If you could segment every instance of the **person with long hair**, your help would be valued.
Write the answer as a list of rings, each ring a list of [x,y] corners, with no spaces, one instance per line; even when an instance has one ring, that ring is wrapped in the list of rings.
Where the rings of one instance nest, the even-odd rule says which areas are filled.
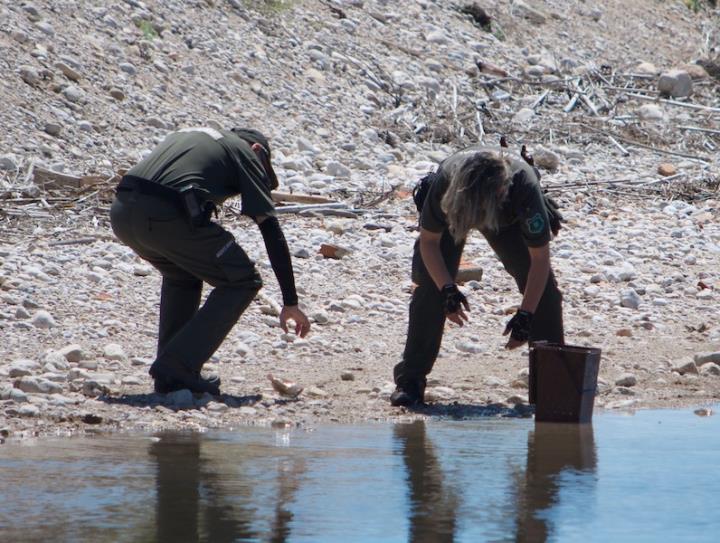
[[[460,326],[468,321],[469,303],[457,286],[455,280],[466,238],[473,228],[481,232],[516,283],[523,296],[518,310],[507,324],[504,334],[510,336],[505,348],[514,349],[530,341],[546,340],[563,343],[562,298],[551,269],[549,243],[558,223],[553,208],[548,205],[539,185],[539,172],[525,161],[512,159],[500,149],[473,147],[458,152],[445,159],[436,172],[426,178],[427,191],[423,202],[416,198],[420,216],[420,235],[415,245],[411,277],[416,285],[410,305],[408,332],[402,360],[394,368],[395,389],[390,399],[391,405],[412,407],[423,403],[426,380],[439,353],[446,319]]]

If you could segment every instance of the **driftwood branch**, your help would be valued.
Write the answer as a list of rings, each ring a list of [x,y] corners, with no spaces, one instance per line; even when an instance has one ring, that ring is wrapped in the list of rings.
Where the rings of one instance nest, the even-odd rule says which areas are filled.
[[[627,93],[627,97],[628,96],[642,100],[662,103],[675,106],[682,107],[704,111],[715,112],[720,113],[720,108],[712,107],[689,103],[673,100],[650,97],[634,93]]]

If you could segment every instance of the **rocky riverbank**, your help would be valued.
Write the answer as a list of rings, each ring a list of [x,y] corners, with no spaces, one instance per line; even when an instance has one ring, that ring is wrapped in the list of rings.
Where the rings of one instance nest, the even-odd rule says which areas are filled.
[[[482,6],[493,19],[489,32],[451,2],[417,1],[402,8],[384,1],[197,2],[127,0],[108,8],[81,2],[73,13],[54,1],[0,7],[0,44],[6,75],[0,82],[4,130],[0,137],[0,426],[2,438],[105,430],[230,427],[242,424],[287,425],[391,419],[408,413],[388,407],[392,369],[403,349],[410,289],[409,270],[417,216],[407,193],[416,179],[454,149],[481,140],[494,143],[505,133],[515,153],[520,144],[528,144],[543,170],[543,182],[562,204],[567,223],[553,244],[553,262],[565,300],[567,341],[604,349],[597,406],[609,409],[709,405],[720,399],[720,197],[718,193],[718,81],[692,61],[713,58],[717,13],[693,14],[679,2],[603,2],[591,7],[569,0],[540,3],[498,2]],[[113,239],[106,216],[116,176],[173,128],[203,124],[222,126],[248,124],[263,128],[271,138],[282,191],[322,196],[341,205],[287,212],[280,215],[294,258],[302,305],[313,318],[313,333],[303,341],[283,334],[276,323],[279,294],[256,228],[227,205],[220,219],[259,264],[266,286],[207,366],[223,378],[225,396],[218,398],[152,394],[147,369],[154,353],[159,286],[159,275]],[[520,296],[479,235],[469,241],[464,259],[484,273],[463,285],[472,305],[471,324],[449,329],[427,393],[431,404],[419,416],[527,415],[527,354],[503,351],[502,329]],[[280,393],[267,374],[304,389],[294,398]],[[345,248],[332,259],[318,253],[324,243]]]

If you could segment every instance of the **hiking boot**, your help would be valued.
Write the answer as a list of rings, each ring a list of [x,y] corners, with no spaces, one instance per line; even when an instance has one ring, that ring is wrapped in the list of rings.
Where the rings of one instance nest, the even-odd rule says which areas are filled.
[[[422,396],[416,389],[416,387],[402,387],[398,385],[390,397],[390,405],[396,407],[415,407],[423,405],[424,401]]]
[[[175,380],[168,380],[164,378],[154,378],[154,393],[165,394],[186,388],[188,388],[179,381]],[[209,373],[203,374],[199,372],[194,372],[197,378],[205,381],[218,387],[221,385],[221,380],[218,375]]]
[[[206,392],[215,395],[219,395],[220,380],[218,376],[214,375],[206,377],[201,376],[200,371],[192,371],[187,369],[180,365],[173,365],[159,364],[156,362],[151,367],[149,372],[154,380],[154,388],[155,392],[164,394],[183,389],[188,389],[192,392],[201,394]]]

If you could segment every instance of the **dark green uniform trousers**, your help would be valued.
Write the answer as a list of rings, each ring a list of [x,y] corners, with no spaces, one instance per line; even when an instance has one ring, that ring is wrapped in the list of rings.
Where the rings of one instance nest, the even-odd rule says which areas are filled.
[[[111,208],[111,225],[117,237],[157,269],[163,276],[160,305],[159,328],[156,362],[165,365],[183,364],[187,369],[199,372],[202,366],[217,349],[262,286],[262,282],[253,262],[236,242],[233,235],[212,221],[206,225],[191,227],[185,216],[175,204],[160,197],[120,190]],[[200,308],[203,281],[215,287]]]
[[[440,349],[445,321],[442,295],[432,280],[421,258],[418,241],[416,240],[412,266],[412,277],[417,286],[414,290],[410,305],[408,330],[405,348],[402,359],[394,368],[394,377],[396,385],[422,393],[426,384],[426,377],[431,371]],[[488,242],[508,272],[515,280],[520,292],[524,293],[525,286],[530,265],[530,254],[518,225],[512,225],[494,234],[484,233]],[[564,338],[562,314],[562,296],[558,288],[554,275],[551,271],[532,323],[529,342],[543,340],[562,343]],[[452,278],[457,274],[464,244],[457,245],[447,230],[442,235],[440,246],[445,263]]]

